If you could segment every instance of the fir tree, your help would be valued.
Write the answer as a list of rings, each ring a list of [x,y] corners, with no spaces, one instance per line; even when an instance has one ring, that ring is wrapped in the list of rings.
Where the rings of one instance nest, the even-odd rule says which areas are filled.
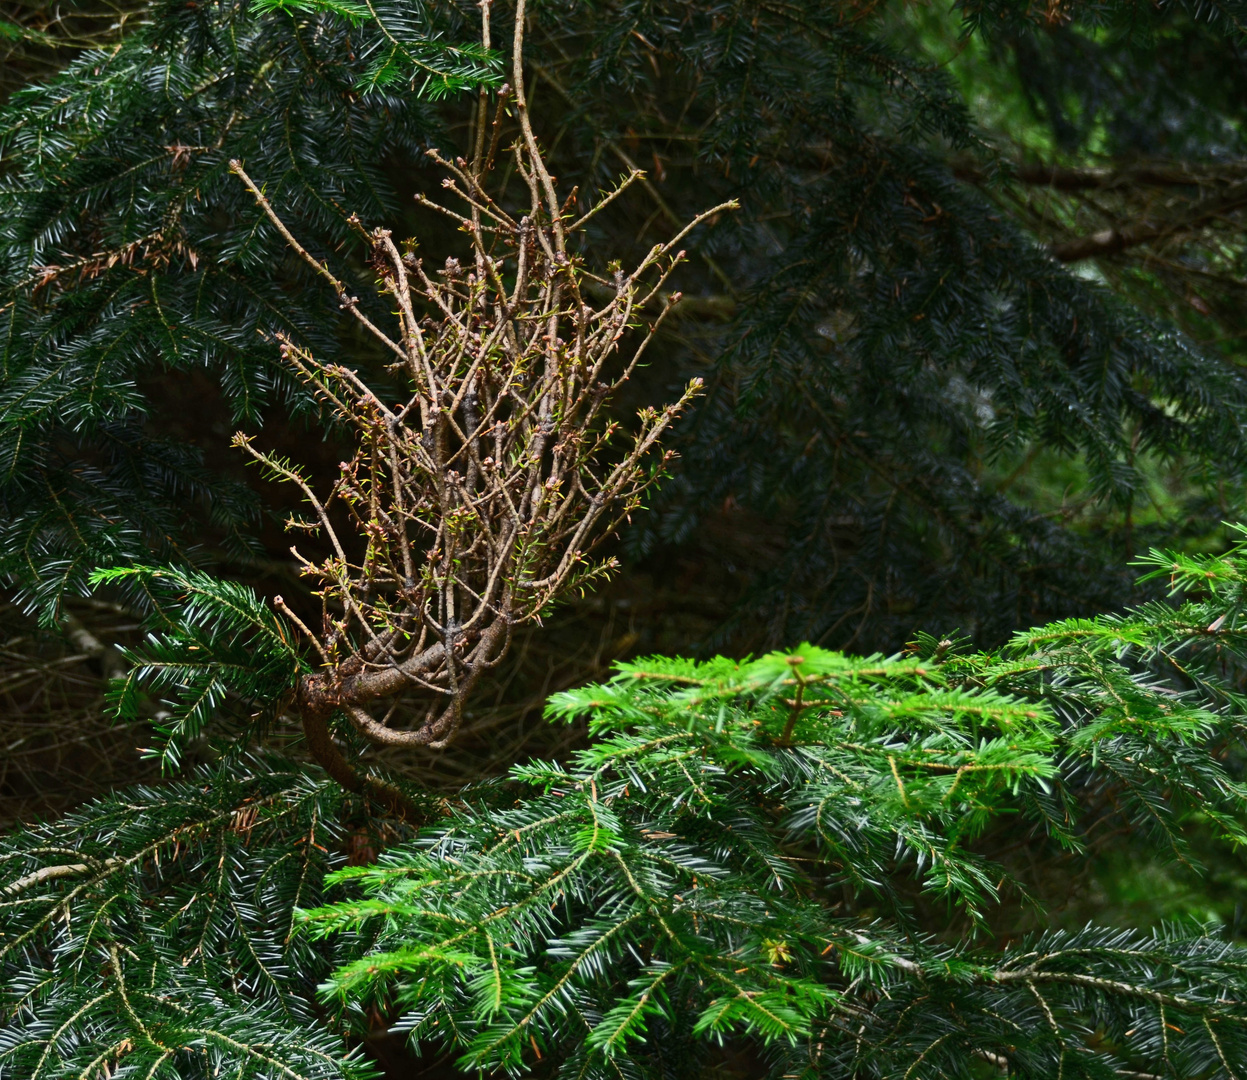
[[[1241,770],[1244,542],[1223,555],[1152,554],[1153,576],[1187,598],[1022,630],[989,651],[921,634],[905,652],[857,657],[811,645],[751,661],[651,658],[622,666],[614,681],[554,696],[550,718],[587,721],[589,742],[565,761],[533,761],[448,799],[386,774],[372,746],[447,744],[515,629],[611,566],[588,558],[668,464],[643,462],[696,387],[657,399],[691,355],[720,353],[660,527],[673,533],[728,496],[773,515],[789,538],[754,584],[763,637],[810,632],[893,642],[931,607],[986,639],[1050,611],[1090,610],[1117,589],[1103,545],[1005,496],[982,469],[1047,451],[1077,453],[1094,492],[1138,537],[1133,508],[1157,462],[1200,463],[1210,491],[1239,475],[1243,384],[1232,366],[1060,266],[1017,225],[950,80],[885,42],[886,19],[812,4],[690,7],[615,2],[571,15],[555,3],[501,22],[484,10],[301,2],[149,8],[137,27],[13,98],[6,126],[5,572],[28,608],[75,634],[65,597],[86,589],[145,614],[146,640],[107,659],[115,715],[153,723],[152,755],[175,771],[189,748],[218,758],[176,780],[113,793],[0,844],[0,1077],[362,1077],[361,1037],[385,1027],[457,1054],[462,1068],[581,1076],[709,1074],[742,1053],[753,1076],[1234,1076],[1247,1052],[1243,953],[1213,926],[1042,928],[1071,871],[1096,865],[1108,836],[1190,866],[1196,846],[1235,850],[1247,837]],[[213,372],[240,421],[255,426],[275,400],[323,421],[348,454],[338,468],[305,473],[259,435],[238,444],[305,497],[304,595],[270,599],[218,569],[247,561],[255,499],[161,430],[159,366]],[[463,156],[433,152],[451,200],[422,205],[468,238],[456,263],[393,243],[386,170],[466,131]],[[638,191],[672,227],[732,195],[743,203],[684,259],[675,241],[619,240]],[[635,166],[633,136],[665,140],[654,169],[698,178],[673,203]],[[1030,15],[966,7],[969,27],[1024,36]],[[310,764],[255,749],[296,717]],[[562,128],[527,115],[538,94],[576,106]],[[622,397],[651,356],[668,362],[630,399]],[[699,159],[677,162],[668,149],[695,130]],[[629,134],[636,100],[661,128]],[[1106,259],[1170,235],[1127,235]],[[1181,235],[1209,243],[1194,211]]]
[[[327,1000],[376,1002],[396,1013],[415,1038],[460,1049],[460,1068],[523,1074],[554,1058],[562,1076],[700,1075],[724,1041],[756,1044],[759,1076],[1235,1076],[1247,1050],[1242,949],[1187,926],[1145,932],[1090,926],[996,942],[948,931],[992,922],[992,906],[1011,890],[1030,891],[1035,874],[999,862],[1005,839],[1027,831],[1031,848],[1085,853],[1090,821],[1107,814],[1183,857],[1183,821],[1196,812],[1233,844],[1244,839],[1244,788],[1208,751],[1240,740],[1239,701],[1208,678],[1233,651],[1246,546],[1228,560],[1192,560],[1154,552],[1151,558],[1179,589],[1193,585],[1203,595],[1176,608],[1158,603],[1123,617],[1066,621],[1019,634],[997,653],[957,656],[950,641],[923,640],[906,656],[853,658],[807,646],[750,662],[647,659],[622,666],[612,682],[554,696],[550,718],[588,717],[593,741],[566,764],[534,762],[513,768],[506,781],[469,792],[450,820],[382,856],[379,865],[336,871],[330,881],[363,887],[364,895],[301,915],[317,939],[375,926],[379,941],[324,987]],[[935,933],[909,889],[961,916]]]
[[[147,1076],[351,1076],[362,1068],[334,1036],[376,1016],[428,1046],[456,1050],[462,1068],[584,1076],[696,1076],[718,1068],[720,1045],[749,1055],[751,1075],[814,1076],[1234,1076],[1247,1048],[1243,950],[1209,928],[1178,924],[1148,931],[1096,926],[1014,935],[1018,909],[1059,899],[1073,870],[1111,836],[1188,861],[1190,832],[1211,828],[1224,844],[1247,840],[1247,798],[1236,766],[1245,702],[1221,672],[1242,662],[1247,540],[1226,557],[1152,554],[1153,570],[1187,600],[1024,631],[993,653],[965,653],[954,639],[919,638],[905,655],[856,658],[808,646],[748,662],[651,659],[622,666],[615,680],[552,698],[551,719],[589,717],[591,743],[565,763],[534,761],[465,793],[413,843],[369,837],[363,803],[347,811],[337,784],[269,762],[240,759],[183,783],[113,795],[52,825],[21,831],[0,852],[8,1020],[0,1050],[0,1074],[35,1078],[141,1070]],[[314,908],[344,812],[364,844],[391,842],[377,865],[337,869],[328,880],[349,897]]]
[[[622,3],[537,7],[530,28],[533,91],[550,107],[538,126],[555,150],[551,168],[567,186],[600,191],[641,165],[648,223],[637,241],[635,204],[617,204],[591,222],[594,235],[622,258],[711,204],[738,197],[744,207],[705,235],[675,281],[687,298],[652,350],[659,365],[642,391],[657,404],[679,376],[708,375],[708,398],[683,431],[683,468],[655,522],[633,536],[634,552],[690,545],[695,560],[735,567],[705,583],[746,601],[734,628],[741,646],[809,637],[896,646],[938,608],[986,642],[1022,624],[1120,602],[1130,589],[1121,556],[1176,534],[1214,530],[1240,473],[1242,386],[1236,367],[1151,315],[1177,316],[1202,339],[1199,281],[1220,281],[1219,311],[1231,310],[1233,260],[1212,250],[1235,222],[1233,105],[1193,75],[1163,108],[1154,78],[1138,109],[1158,131],[1174,108],[1189,136],[1169,165],[1097,173],[1089,151],[1065,184],[1059,159],[1011,171],[1012,148],[989,146],[968,115],[960,88],[924,52],[931,42],[886,8]],[[283,400],[297,410],[310,404],[255,331],[282,330],[318,356],[333,355],[306,272],[253,217],[227,170],[231,156],[245,161],[311,251],[331,256],[343,282],[367,275],[345,217],[394,226],[428,141],[455,157],[471,110],[454,91],[502,77],[469,28],[473,6],[152,5],[103,52],[84,52],[53,80],[15,94],[5,115],[4,274],[10,305],[5,351],[5,572],[42,611],[81,588],[92,566],[179,557],[242,569],[255,508],[233,480],[161,434],[187,430],[158,371],[203,372],[235,419],[255,423]],[[1037,105],[1056,130],[1073,108],[1089,133],[1112,70],[1124,86],[1162,51],[1232,58],[1234,21],[1193,22],[1177,8],[1140,23],[1133,7],[1067,5],[1049,20],[1009,3],[962,9],[972,49],[1012,50],[1031,82],[1081,67],[1061,107]],[[1146,204],[1146,232],[1092,251],[1118,294],[1061,267],[1031,229],[1061,258]],[[1075,499],[1055,505],[1027,477],[1040,467],[1064,469]],[[1141,149],[1118,122],[1112,153],[1136,160]],[[1194,246],[1162,269],[1158,244]],[[1170,191],[1179,202],[1157,220],[1155,191]],[[1185,476],[1177,498],[1159,489],[1170,474]],[[772,525],[751,551],[752,521]],[[201,508],[192,529],[184,523],[188,500]],[[1035,102],[1057,100],[1026,83]]]

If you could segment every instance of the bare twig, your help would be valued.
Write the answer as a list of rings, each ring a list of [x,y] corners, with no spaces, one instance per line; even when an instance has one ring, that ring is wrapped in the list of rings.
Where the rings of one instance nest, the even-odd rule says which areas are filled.
[[[303,248],[240,163],[231,166],[292,250],[332,287],[349,313],[395,357],[394,372],[407,381],[406,400],[388,405],[350,368],[321,361],[290,340],[282,340],[282,357],[357,434],[358,448],[328,495],[320,496],[294,467],[257,449],[241,433],[235,441],[279,478],[298,485],[316,517],[309,527],[328,538],[334,554],[318,564],[295,553],[324,603],[320,628],[297,624],[322,658],[321,670],[304,677],[294,698],[311,750],[346,786],[365,791],[371,781],[355,775],[331,736],[330,719],[341,712],[363,738],[382,746],[445,746],[462,724],[466,698],[508,649],[515,625],[535,620],[557,599],[611,572],[613,561],[592,558],[597,543],[638,506],[671,454],[649,460],[670,425],[700,389],[696,379],[666,407],[643,409],[629,434],[604,414],[680,295],[659,292],[684,255],[676,246],[692,227],[735,203],[700,214],[629,270],[613,267],[606,277],[590,273],[576,243],[593,214],[644,175],[634,168],[620,186],[575,221],[560,200],[529,118],[522,56],[524,1],[517,4],[510,94],[520,131],[509,153],[529,195],[523,212],[503,208],[486,187],[500,145],[501,110],[487,140],[488,102],[477,103],[471,162],[430,155],[449,173],[442,187],[462,208],[439,206],[468,237],[467,257],[434,269],[382,230],[362,231],[372,246],[370,262],[397,320],[397,330],[387,334],[365,315],[337,275]],[[424,719],[407,731],[388,727],[395,699],[410,694],[422,699]],[[380,721],[372,712],[381,703],[391,706]],[[488,2],[484,2],[483,33],[488,36]]]

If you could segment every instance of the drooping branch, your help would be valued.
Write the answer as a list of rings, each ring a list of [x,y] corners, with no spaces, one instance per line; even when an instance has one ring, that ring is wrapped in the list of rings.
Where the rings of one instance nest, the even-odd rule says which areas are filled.
[[[1142,161],[1115,166],[1074,168],[1042,162],[1021,162],[1010,169],[1011,190],[1044,233],[1055,232],[1049,247],[1056,259],[1068,263],[1114,256],[1142,246],[1187,241],[1220,225],[1247,206],[1247,185],[1241,165],[1218,163],[1199,168],[1188,162]],[[987,189],[991,177],[972,161],[958,161],[952,170],[958,178]],[[1076,207],[1079,222],[1089,214],[1103,226],[1073,234],[1067,207]],[[1042,193],[1042,198],[1032,199],[1032,193]]]
[[[1101,230],[1052,245],[1052,253],[1063,262],[1075,262],[1083,259],[1115,255],[1142,244],[1169,238],[1182,239],[1223,217],[1247,207],[1247,183],[1232,186],[1218,195],[1199,200],[1173,216],[1159,216],[1150,220],[1144,219]]]

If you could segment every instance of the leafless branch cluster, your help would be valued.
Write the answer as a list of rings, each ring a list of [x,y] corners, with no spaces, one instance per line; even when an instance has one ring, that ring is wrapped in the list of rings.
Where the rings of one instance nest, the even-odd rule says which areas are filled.
[[[301,487],[312,519],[289,523],[327,538],[333,554],[317,563],[296,554],[324,602],[321,627],[301,627],[321,657],[322,668],[302,681],[296,699],[313,752],[333,757],[326,721],[341,709],[364,737],[382,745],[444,746],[462,722],[464,702],[483,673],[500,661],[516,624],[537,618],[557,597],[609,571],[612,562],[592,558],[594,546],[635,509],[671,454],[651,455],[665,431],[698,390],[699,379],[663,409],[641,409],[635,429],[626,433],[603,412],[641,361],[660,324],[680,297],[663,289],[683,256],[678,243],[697,223],[726,207],[706,211],[666,243],[654,246],[633,269],[594,274],[581,242],[587,221],[643,175],[636,169],[585,214],[574,217],[575,194],[561,202],[529,122],[520,57],[525,13],[521,2],[516,13],[513,82],[490,104],[482,93],[473,160],[435,158],[447,174],[442,184],[455,205],[421,202],[454,220],[467,239],[467,257],[428,267],[412,243],[397,245],[388,230],[356,227],[371,247],[371,264],[398,320],[392,331],[375,324],[339,279],[303,249],[238,161],[231,165],[293,249],[331,283],[343,307],[392,359],[392,371],[407,384],[403,401],[385,401],[348,366],[321,361],[288,339],[282,341],[282,357],[358,435],[357,451],[323,498],[295,465],[260,451],[242,434],[235,441],[276,475]],[[506,156],[527,192],[522,211],[512,212],[489,189],[494,165]],[[412,693],[428,704],[420,723],[407,731],[388,726],[398,700]],[[500,150],[512,117],[519,128],[512,146]]]

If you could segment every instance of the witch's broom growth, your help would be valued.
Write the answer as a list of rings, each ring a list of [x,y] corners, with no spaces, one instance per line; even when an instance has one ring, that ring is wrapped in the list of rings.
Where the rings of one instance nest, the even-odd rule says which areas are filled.
[[[230,164],[292,249],[332,285],[342,306],[389,355],[408,392],[398,404],[385,401],[348,366],[321,361],[287,338],[281,356],[357,434],[357,450],[328,494],[318,495],[297,468],[257,449],[242,433],[234,440],[278,477],[299,485],[315,517],[290,524],[325,536],[333,554],[320,563],[296,555],[324,603],[320,627],[306,627],[278,597],[276,606],[300,627],[322,662],[298,684],[295,702],[312,754],[347,788],[362,784],[330,738],[330,719],[341,711],[365,738],[381,745],[445,746],[462,722],[465,700],[482,675],[505,655],[514,625],[532,619],[569,590],[611,570],[612,560],[592,560],[592,549],[633,511],[672,453],[649,460],[663,433],[698,391],[698,379],[665,408],[640,410],[636,430],[625,433],[603,413],[637,366],[679,295],[662,289],[684,254],[677,245],[693,226],[727,207],[710,209],[627,271],[615,267],[607,278],[591,272],[585,225],[642,174],[636,170],[585,214],[574,214],[575,193],[561,201],[529,121],[522,70],[523,0],[515,14],[512,85],[501,88],[491,122],[482,90],[471,162],[429,153],[448,173],[442,185],[459,208],[418,200],[454,220],[468,240],[466,256],[433,269],[386,230],[357,228],[369,244],[380,287],[397,309],[395,328],[376,326],[339,278],[301,246],[239,161]],[[509,113],[519,124],[510,159],[526,190],[521,209],[509,208],[490,183]],[[407,731],[388,726],[398,701],[411,694],[423,702],[423,720]],[[330,514],[335,503],[345,508],[354,536],[344,535]],[[490,47],[488,3],[483,6],[484,45]]]

